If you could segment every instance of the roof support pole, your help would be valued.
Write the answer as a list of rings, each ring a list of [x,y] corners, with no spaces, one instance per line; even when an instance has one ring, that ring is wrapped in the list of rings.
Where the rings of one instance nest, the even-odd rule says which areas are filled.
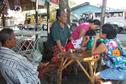
[[[107,0],[103,0],[102,4],[101,17],[101,27],[104,23],[105,17],[106,8]]]
[[[6,25],[5,19],[6,21],[6,19],[4,14],[2,14],[2,26],[5,27]]]
[[[50,13],[50,4],[47,0],[46,2],[47,8],[47,29],[48,35],[50,31],[49,26]]]
[[[35,12],[35,31],[38,31],[38,0],[34,0],[36,1]],[[35,40],[39,39],[38,38],[38,34],[35,35]],[[35,49],[37,49],[37,45],[35,45]]]
[[[35,26],[35,31],[39,30],[38,29],[38,0],[36,0],[36,4],[35,11],[35,23],[36,21]]]

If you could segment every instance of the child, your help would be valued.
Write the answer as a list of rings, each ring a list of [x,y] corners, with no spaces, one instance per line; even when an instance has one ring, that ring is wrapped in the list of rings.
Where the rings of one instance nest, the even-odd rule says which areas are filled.
[[[94,37],[96,34],[95,30],[90,29],[90,30],[87,31],[83,39],[81,46],[83,47],[83,46],[87,48],[85,49],[91,50],[94,42]]]

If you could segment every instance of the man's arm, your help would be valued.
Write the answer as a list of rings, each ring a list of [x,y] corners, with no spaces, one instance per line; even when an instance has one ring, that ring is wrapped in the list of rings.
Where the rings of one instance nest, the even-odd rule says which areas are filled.
[[[58,47],[60,50],[61,52],[63,47],[61,44],[60,40],[57,40],[56,43]]]

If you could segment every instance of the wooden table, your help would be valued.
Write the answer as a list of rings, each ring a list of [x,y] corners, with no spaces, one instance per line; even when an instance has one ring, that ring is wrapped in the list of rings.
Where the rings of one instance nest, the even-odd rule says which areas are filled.
[[[60,60],[58,69],[57,74],[57,82],[56,80],[57,84],[62,84],[62,71],[68,66],[74,62],[75,62],[80,66],[82,70],[86,75],[89,79],[91,83],[92,84],[94,84],[94,75],[96,71],[95,67],[96,69],[95,64],[98,59],[99,58],[92,58],[91,56],[91,52],[84,50],[86,51],[79,52],[75,52],[73,53],[67,52],[63,54],[59,54]],[[88,73],[84,67],[81,63],[81,62],[85,62],[88,63],[90,72]]]

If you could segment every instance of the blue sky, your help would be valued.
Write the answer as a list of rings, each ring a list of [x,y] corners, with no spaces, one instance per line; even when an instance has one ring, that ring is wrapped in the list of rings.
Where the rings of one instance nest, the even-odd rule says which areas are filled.
[[[107,7],[113,8],[126,9],[126,0],[107,0]],[[98,5],[102,4],[102,0],[71,0],[74,1],[76,4],[80,4],[85,2],[89,2],[93,5]]]

